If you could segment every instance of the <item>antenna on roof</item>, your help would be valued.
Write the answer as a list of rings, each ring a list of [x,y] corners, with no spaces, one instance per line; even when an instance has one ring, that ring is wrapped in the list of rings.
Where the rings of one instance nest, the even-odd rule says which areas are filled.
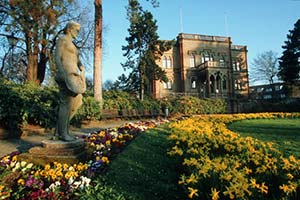
[[[225,27],[226,37],[229,37],[228,29],[227,18],[227,14],[225,11],[224,16]]]
[[[180,30],[182,34],[183,32],[183,26],[182,13],[182,7],[179,8],[180,16]]]

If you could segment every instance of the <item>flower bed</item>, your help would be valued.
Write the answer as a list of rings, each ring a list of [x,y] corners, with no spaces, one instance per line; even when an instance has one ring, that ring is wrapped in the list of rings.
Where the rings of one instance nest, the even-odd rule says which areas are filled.
[[[226,128],[226,124],[238,120],[258,118],[277,118],[300,117],[299,113],[262,113],[258,114],[215,115],[194,117],[169,124],[173,131],[169,137],[175,144],[169,152],[170,155],[178,157],[182,159],[182,173],[179,182],[185,190],[189,198],[198,199],[211,199],[215,200],[220,199],[299,199],[300,181],[300,159],[293,156],[286,158],[270,143],[263,142],[250,137],[242,137],[238,134],[231,131]]]
[[[87,162],[70,165],[56,162],[48,164],[44,166],[37,166],[18,159],[19,152],[14,152],[9,155],[2,157],[0,161],[0,199],[21,199],[25,200],[34,199],[47,199],[51,200],[60,199],[77,199],[76,194],[81,190],[94,184],[92,181],[94,175],[104,169],[113,157],[135,137],[141,132],[165,122],[164,120],[155,120],[151,121],[144,121],[126,124],[118,128],[105,130],[93,133],[83,137],[86,143],[89,158]]]

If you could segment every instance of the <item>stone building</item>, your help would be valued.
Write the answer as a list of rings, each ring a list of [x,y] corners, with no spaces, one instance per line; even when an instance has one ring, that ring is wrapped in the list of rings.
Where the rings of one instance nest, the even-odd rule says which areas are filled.
[[[234,112],[239,112],[239,102],[248,98],[249,90],[247,56],[247,47],[239,45],[232,45],[231,38],[229,37],[212,36],[195,34],[188,34],[180,33],[177,37],[176,44],[168,51],[164,53],[160,60],[157,60],[157,64],[164,69],[169,80],[167,83],[158,81],[154,81],[153,86],[153,96],[157,98],[163,98],[176,95],[190,95],[202,98],[222,98],[228,101],[229,111]]]

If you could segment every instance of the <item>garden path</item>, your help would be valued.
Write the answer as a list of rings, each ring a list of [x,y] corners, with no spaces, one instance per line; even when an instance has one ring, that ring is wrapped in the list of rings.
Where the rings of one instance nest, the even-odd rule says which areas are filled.
[[[37,134],[31,134],[21,135],[21,137],[17,138],[7,138],[9,139],[0,140],[0,158],[12,152],[17,151],[24,152],[31,148],[31,147],[40,145],[42,140],[49,139],[53,135],[53,131],[51,131],[47,133]],[[80,135],[89,133],[103,129],[118,127],[130,121],[126,120],[116,119],[118,120],[116,120],[93,121],[88,123],[83,123],[80,128],[72,127],[70,129],[72,133],[76,135]]]

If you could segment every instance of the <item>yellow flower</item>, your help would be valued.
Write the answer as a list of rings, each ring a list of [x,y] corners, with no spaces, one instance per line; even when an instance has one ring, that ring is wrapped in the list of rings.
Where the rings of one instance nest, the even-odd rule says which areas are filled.
[[[244,170],[245,170],[245,174],[247,174],[247,175],[252,173],[252,170],[247,167],[245,167]]]
[[[19,179],[17,182],[18,184],[24,186],[25,184],[25,180],[23,179]]]
[[[196,176],[192,173],[190,177],[187,179],[186,178],[186,182],[187,184],[192,183],[197,183],[198,181]]]
[[[48,173],[44,170],[41,170],[43,171],[40,171],[40,176],[44,177],[48,177]]]
[[[211,192],[212,200],[218,200],[219,198],[219,192],[221,191],[217,191],[216,188],[211,188]]]
[[[296,158],[292,155],[290,155],[289,158],[290,161],[294,163],[298,163],[297,162]]]
[[[13,155],[12,162],[16,162],[17,160],[17,155],[15,155],[14,157]]]
[[[107,146],[110,145],[111,141],[110,143],[110,140],[107,140],[105,143]]]
[[[34,174],[35,177],[38,177],[40,174],[40,170],[37,170]]]
[[[109,163],[109,159],[107,157],[103,157],[101,158],[103,162],[108,164]]]
[[[193,189],[195,188],[188,187],[189,193],[188,197],[192,199],[194,196],[199,196],[197,192],[198,192],[198,189]]]
[[[283,190],[284,193],[288,193],[290,190],[289,191],[289,186],[285,184],[281,185],[283,186],[279,186],[280,191],[281,190]]]
[[[69,168],[68,164],[64,163],[63,165],[63,169],[66,170]]]
[[[65,177],[67,180],[71,178],[72,176],[71,177],[71,172],[67,172],[65,175]]]
[[[293,179],[295,177],[290,173],[288,173],[287,176],[289,179]]]
[[[55,175],[57,174],[52,174],[51,177],[53,181],[55,180],[57,176]]]
[[[98,135],[98,136],[103,137],[105,136],[105,132],[104,131],[100,131]]]
[[[49,164],[46,164],[44,168],[44,170],[48,171],[51,167],[50,166]]]
[[[62,168],[62,164],[61,163],[57,163],[56,166],[58,169]]]
[[[2,185],[0,185],[0,190],[1,192],[4,188],[4,186]]]
[[[268,186],[266,186],[264,182],[261,184],[261,185],[260,189],[262,193],[263,193],[267,194],[268,192]]]
[[[256,183],[256,179],[252,178],[251,177],[250,182],[252,187],[255,188],[259,188],[260,185]]]
[[[57,177],[62,177],[63,175],[62,171],[57,171],[56,174]]]

